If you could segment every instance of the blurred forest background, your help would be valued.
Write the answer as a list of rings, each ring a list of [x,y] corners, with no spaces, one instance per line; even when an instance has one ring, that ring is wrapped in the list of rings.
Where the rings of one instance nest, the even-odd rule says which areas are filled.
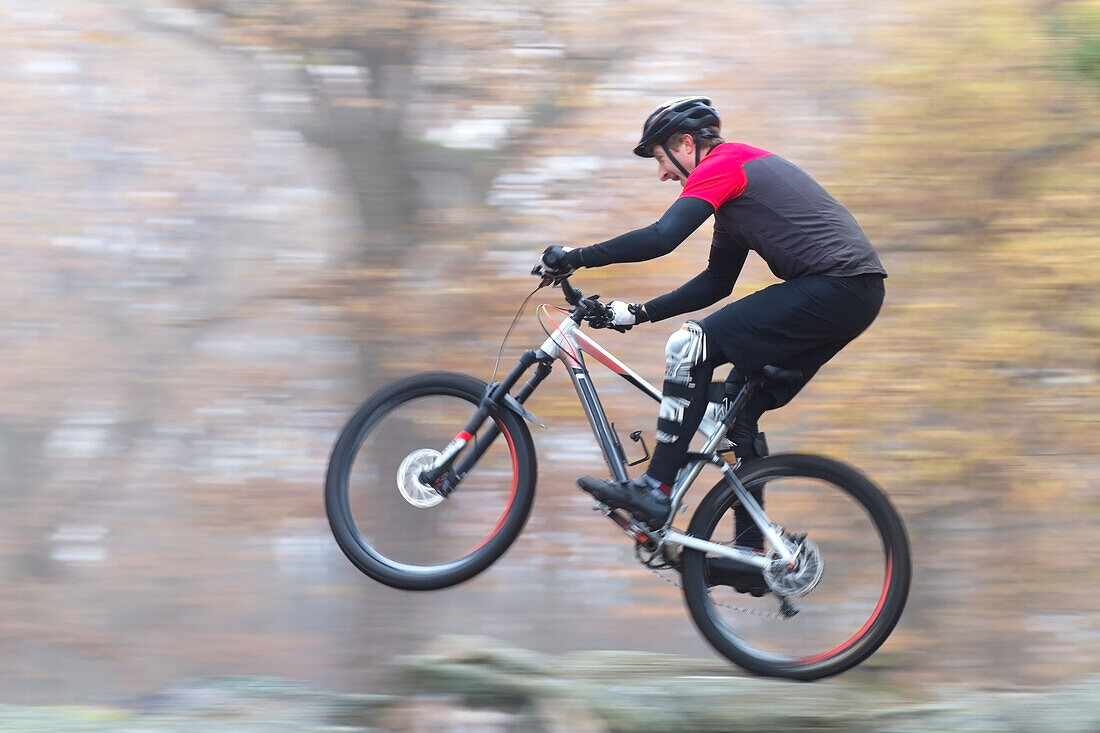
[[[545,652],[607,647],[707,656],[674,589],[633,564],[631,549],[592,512],[573,480],[602,466],[566,380],[552,380],[529,406],[552,430],[534,433],[542,458],[539,495],[527,532],[498,566],[467,586],[433,595],[403,595],[369,583],[340,556],[323,520],[322,485],[328,450],[347,415],[372,389],[408,372],[450,368],[487,378],[512,316],[534,284],[525,274],[547,243],[588,244],[653,222],[679,191],[630,153],[646,114],[665,98],[705,92],[723,113],[725,137],[776,151],[810,171],[858,216],[890,272],[883,315],[789,407],[764,421],[773,450],[823,451],[860,465],[889,491],[910,527],[917,569],[909,609],[892,641],[849,679],[917,684],[1058,685],[1099,669],[1097,522],[1100,508],[1100,1],[1006,0],[673,2],[376,0],[0,1],[0,498],[0,702],[60,703],[120,699],[204,674],[272,675],[345,690],[371,689],[387,661],[444,633],[480,633]],[[641,301],[677,286],[704,266],[709,233],[702,230],[662,261],[581,272],[576,284],[609,297]],[[647,378],[658,382],[670,322],[600,339]],[[621,425],[652,431],[653,407],[607,381],[608,403]],[[504,348],[504,363],[542,338],[530,305]],[[757,260],[737,288],[743,294],[771,281]]]

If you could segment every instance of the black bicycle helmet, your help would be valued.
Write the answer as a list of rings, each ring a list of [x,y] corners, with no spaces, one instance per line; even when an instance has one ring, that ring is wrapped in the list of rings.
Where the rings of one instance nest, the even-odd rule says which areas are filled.
[[[634,149],[636,155],[648,158],[654,157],[650,149],[658,144],[663,144],[673,135],[679,132],[688,132],[697,137],[711,137],[712,133],[706,128],[720,128],[720,117],[707,97],[698,96],[671,100],[661,105],[649,115],[644,124],[641,140]]]

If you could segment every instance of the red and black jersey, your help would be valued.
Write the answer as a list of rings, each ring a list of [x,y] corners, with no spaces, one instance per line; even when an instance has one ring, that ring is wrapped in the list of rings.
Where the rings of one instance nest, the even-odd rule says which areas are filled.
[[[715,246],[756,251],[779,279],[787,280],[808,275],[847,276],[885,272],[873,247],[851,213],[807,173],[783,158],[761,149],[738,143],[726,143],[718,146],[705,157],[687,179],[681,197],[698,198],[710,204],[715,212]]]
[[[672,251],[712,215],[716,218],[708,268],[677,290],[645,303],[652,321],[706,307],[731,293],[749,251],[757,252],[777,277],[786,280],[812,275],[849,276],[886,273],[874,249],[850,212],[804,171],[788,161],[765,150],[739,143],[723,143],[713,149],[687,178],[681,196],[655,224],[570,253],[575,266],[596,267],[619,262],[632,262],[652,259]]]

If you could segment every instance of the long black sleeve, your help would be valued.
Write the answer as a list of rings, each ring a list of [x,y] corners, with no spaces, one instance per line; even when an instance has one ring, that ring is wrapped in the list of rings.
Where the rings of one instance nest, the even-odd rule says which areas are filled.
[[[720,234],[717,230],[712,245],[707,269],[674,291],[658,297],[645,303],[645,309],[651,321],[658,321],[677,315],[705,308],[730,294],[747,258],[748,250],[740,247],[734,248],[718,246]]]
[[[592,246],[576,249],[569,253],[572,266],[597,267],[617,263],[646,261],[670,253],[714,213],[714,208],[708,202],[692,197],[678,198],[657,222],[647,227],[629,232]]]

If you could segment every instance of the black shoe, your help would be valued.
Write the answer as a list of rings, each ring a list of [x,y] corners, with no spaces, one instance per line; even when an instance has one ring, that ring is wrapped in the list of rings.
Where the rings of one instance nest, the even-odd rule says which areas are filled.
[[[744,593],[757,597],[767,594],[770,590],[760,570],[745,565],[733,559],[724,557],[707,557],[706,562],[707,568],[708,586],[721,585],[729,586],[740,593]]]
[[[578,479],[578,485],[593,496],[599,501],[613,508],[622,508],[628,510],[634,517],[642,519],[653,529],[661,528],[667,518],[670,510],[670,498],[657,488],[652,486],[645,475],[623,483],[599,480],[589,476],[583,476]]]

